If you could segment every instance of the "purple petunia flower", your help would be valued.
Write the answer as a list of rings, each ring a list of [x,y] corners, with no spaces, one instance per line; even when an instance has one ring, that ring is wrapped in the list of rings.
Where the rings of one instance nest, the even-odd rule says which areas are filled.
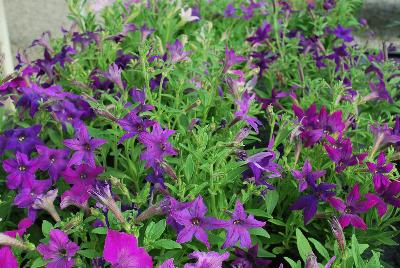
[[[172,258],[170,259],[169,259],[162,263],[158,268],[176,268],[174,264],[174,259]]]
[[[390,181],[384,174],[385,173],[390,173],[394,166],[394,165],[390,162],[386,164],[386,160],[385,153],[382,151],[379,155],[377,159],[376,163],[369,162],[365,162],[369,170],[373,175],[373,181],[375,188],[376,189],[380,189],[382,186],[385,187],[389,185]]]
[[[69,150],[65,149],[52,149],[42,145],[37,145],[36,149],[39,155],[39,160],[40,169],[44,171],[48,169],[49,176],[53,181],[57,180],[61,172],[64,171],[67,165],[68,161]]]
[[[119,141],[119,143],[121,143],[127,139],[130,138],[134,137],[134,136],[143,132],[146,132],[147,128],[154,125],[156,122],[140,116],[138,114],[137,115],[138,111],[137,109],[133,109],[122,119],[118,120],[118,123],[127,133],[124,134]]]
[[[115,63],[112,63],[109,67],[108,72],[102,72],[102,75],[106,78],[113,82],[115,84],[121,89],[124,89],[125,87],[122,81],[121,75],[122,71]]]
[[[71,166],[75,164],[86,164],[92,167],[96,166],[95,165],[95,161],[94,150],[107,142],[105,141],[107,140],[97,139],[90,137],[87,129],[85,125],[81,124],[77,129],[75,133],[75,139],[68,139],[64,140],[64,145],[71,149],[75,151],[70,160],[67,166]]]
[[[395,207],[400,207],[400,197],[398,197],[398,196],[400,192],[400,182],[398,181],[388,181],[390,182],[386,185],[382,184],[379,185],[374,182],[375,194],[368,193],[365,195],[367,199],[373,200],[375,201],[379,216],[381,217],[386,214],[387,210],[387,204],[389,204]]]
[[[270,38],[269,34],[271,30],[271,25],[267,22],[263,22],[262,26],[257,29],[253,36],[250,37],[246,39],[248,42],[252,43],[253,46],[257,44],[260,44],[264,42]]]
[[[329,199],[329,203],[337,210],[341,213],[341,214],[338,220],[343,228],[347,227],[350,224],[359,229],[366,230],[367,226],[364,221],[359,215],[366,212],[371,208],[376,205],[376,200],[369,197],[371,196],[366,196],[366,201],[360,201],[359,185],[355,184],[352,190],[347,197],[346,202],[343,202],[340,198],[333,197]]]
[[[9,247],[8,247],[5,246],[0,248],[0,267],[14,268],[18,268],[18,263],[16,258],[13,254],[13,253]]]
[[[168,50],[171,62],[174,63],[175,63],[188,60],[188,56],[192,54],[192,52],[191,51],[185,52],[183,50],[183,46],[179,39],[177,39],[174,44],[167,44],[166,46]]]
[[[307,189],[310,185],[315,185],[318,178],[320,178],[326,174],[326,170],[318,170],[314,172],[312,171],[312,167],[310,161],[306,160],[302,169],[302,171],[294,170],[292,170],[292,174],[294,178],[296,178],[299,182],[299,191],[302,192]]]
[[[236,55],[234,49],[229,49],[228,46],[226,46],[225,51],[224,71],[225,74],[234,64],[240,63],[246,60],[245,57]]]
[[[262,104],[262,109],[267,109],[269,105],[272,105],[277,107],[281,109],[285,109],[284,108],[279,102],[280,99],[286,97],[291,97],[292,99],[296,99],[296,95],[293,91],[289,92],[287,92],[277,91],[274,87],[271,92],[271,97],[269,98],[264,98],[257,96],[256,95],[256,100],[260,103]]]
[[[144,42],[151,34],[155,32],[155,29],[150,28],[149,29],[145,23],[144,25],[142,25],[140,29],[141,35],[141,41]]]
[[[232,5],[234,4],[229,3],[226,7],[224,11],[224,17],[227,18],[233,18],[237,17],[236,12],[236,10],[234,6]]]
[[[247,216],[243,206],[239,199],[236,202],[235,208],[230,220],[226,222],[226,226],[223,227],[227,232],[226,239],[222,247],[224,249],[235,245],[239,240],[241,248],[251,248],[251,241],[250,234],[248,229],[255,228],[260,228],[264,226],[266,222],[262,222],[255,219],[253,215]]]
[[[177,155],[177,153],[172,146],[168,141],[168,138],[176,132],[168,129],[163,130],[159,123],[155,123],[151,133],[143,132],[139,133],[139,141],[146,146],[146,151],[142,152],[140,159],[146,161],[146,167],[152,167],[156,173],[161,171],[160,164],[165,160],[163,159],[167,156]]]
[[[65,268],[70,268],[74,266],[75,262],[73,258],[78,250],[79,250],[79,246],[75,243],[69,240],[67,234],[60,230],[56,229],[52,229],[49,234],[50,238],[48,245],[42,243],[38,245],[37,249],[42,256],[45,260],[49,260],[49,262],[46,266],[46,268],[58,268],[62,267]]]
[[[17,206],[19,208],[28,208],[32,207],[37,197],[38,197],[46,193],[47,191],[51,186],[51,180],[33,180],[22,187],[14,199],[13,204]]]
[[[173,212],[172,218],[179,224],[183,226],[183,229],[180,230],[177,237],[177,243],[184,243],[192,240],[193,236],[210,248],[210,245],[208,241],[208,236],[205,230],[211,230],[223,227],[225,223],[223,221],[210,217],[206,218],[205,215],[207,211],[207,207],[205,205],[201,196],[198,196],[194,201],[190,203],[190,206],[181,210]]]
[[[353,38],[351,34],[351,28],[345,28],[341,25],[339,24],[334,30],[333,32],[336,37],[345,41],[346,42],[352,42],[353,40]]]
[[[303,210],[304,214],[304,224],[306,224],[310,221],[317,211],[319,201],[327,201],[336,194],[332,191],[337,185],[329,183],[322,182],[319,184],[311,184],[310,187],[311,192],[310,194],[299,197],[294,204],[289,208],[292,210]]]
[[[206,268],[204,267],[211,268],[221,268],[222,266],[222,262],[223,262],[228,259],[230,254],[227,252],[220,254],[216,252],[210,251],[212,252],[201,252],[197,251],[190,254],[189,255],[190,258],[196,258],[197,262],[193,264],[185,264],[183,268]]]
[[[377,124],[371,125],[370,129],[373,134],[375,135],[375,139],[373,148],[371,154],[372,155],[380,148],[385,146],[389,144],[395,144],[399,142],[400,142],[400,118],[396,117],[395,127],[391,128],[389,127],[387,123],[381,125]]]
[[[328,11],[334,8],[335,8],[336,4],[336,0],[324,0],[323,7],[324,9]]]
[[[232,265],[235,267],[249,268],[258,267],[268,267],[272,262],[273,261],[269,260],[258,257],[258,244],[257,244],[252,247],[249,248],[247,252],[240,248],[236,247],[235,248],[234,255],[237,257],[233,260]]]
[[[132,23],[128,23],[123,25],[123,28],[122,32],[118,33],[115,35],[111,36],[106,39],[111,40],[112,40],[116,42],[117,43],[121,42],[127,37],[130,32],[135,32],[137,29],[136,25]]]
[[[7,180],[6,184],[9,189],[16,189],[22,186],[27,185],[36,179],[35,173],[39,168],[39,163],[37,158],[30,160],[27,155],[20,152],[16,152],[15,159],[8,159],[3,161],[3,166],[4,170],[8,173]]]
[[[42,143],[38,136],[41,130],[41,125],[36,125],[26,128],[17,128],[10,130],[4,131],[4,135],[7,140],[5,150],[14,150],[28,155],[35,150],[36,145],[41,145]]]
[[[108,262],[112,264],[112,267],[119,268],[134,268],[138,267],[147,268],[152,268],[153,266],[152,260],[148,253],[142,248],[138,247],[137,239],[134,235],[116,231],[109,229],[105,240],[103,255],[104,259]]]
[[[352,143],[351,143],[350,139],[344,139],[340,144],[336,144],[336,146],[332,146],[327,144],[323,144],[325,149],[328,154],[328,156],[332,161],[336,163],[336,172],[340,173],[350,166],[354,166],[358,164],[361,164],[363,160],[367,157],[368,153],[364,153],[356,155],[353,155]]]
[[[237,110],[234,114],[235,118],[233,122],[236,122],[241,120],[245,121],[254,129],[257,134],[258,132],[258,125],[262,125],[261,120],[260,122],[257,118],[248,116],[248,112],[250,107],[251,102],[255,99],[255,94],[251,94],[247,91],[246,91],[244,92],[243,92],[240,98],[235,101],[237,106]]]
[[[273,190],[273,186],[266,182],[265,179],[280,177],[282,173],[279,171],[283,168],[279,164],[275,163],[276,159],[276,153],[268,149],[268,152],[261,152],[246,158],[245,160],[248,164],[251,170],[252,175],[251,179],[253,179],[256,185],[264,185]]]

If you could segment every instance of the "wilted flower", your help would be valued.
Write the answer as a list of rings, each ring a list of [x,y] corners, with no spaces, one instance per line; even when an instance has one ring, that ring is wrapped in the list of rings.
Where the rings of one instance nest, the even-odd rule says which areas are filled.
[[[50,238],[48,245],[42,243],[38,245],[37,249],[44,259],[49,261],[45,268],[57,268],[61,267],[66,268],[70,268],[74,266],[75,262],[73,258],[78,250],[79,250],[79,246],[75,243],[69,240],[67,234],[60,230],[56,229],[52,229],[49,234]]]
[[[138,247],[137,239],[134,235],[109,229],[105,240],[103,255],[104,259],[108,262],[112,264],[113,267],[120,268],[137,268],[135,267],[152,268],[153,266],[152,260],[151,258],[144,248]]]
[[[342,227],[339,222],[337,218],[334,215],[332,219],[330,222],[332,232],[334,235],[342,252],[344,252],[346,247],[346,242]]]
[[[317,261],[317,259],[314,253],[312,251],[307,257],[305,265],[305,268],[318,268],[320,267]],[[332,267],[332,265],[336,258],[336,256],[333,256],[324,267],[324,268],[328,268]]]
[[[115,63],[112,63],[109,67],[108,72],[104,72],[102,73],[104,77],[115,83],[120,89],[124,89],[125,87],[122,81],[121,75],[122,71]]]
[[[210,268],[221,268],[222,266],[222,262],[223,262],[228,259],[230,254],[227,252],[220,254],[216,252],[210,251],[212,252],[201,252],[197,251],[190,254],[189,255],[190,258],[196,258],[197,262],[193,264],[189,264],[189,263],[184,265],[184,268],[201,268],[205,267]]]
[[[49,191],[45,194],[38,195],[35,200],[32,206],[35,209],[42,209],[46,211],[52,216],[55,221],[61,221],[60,217],[57,212],[54,205],[54,201],[58,194],[58,189],[54,189],[56,190],[51,190]]]

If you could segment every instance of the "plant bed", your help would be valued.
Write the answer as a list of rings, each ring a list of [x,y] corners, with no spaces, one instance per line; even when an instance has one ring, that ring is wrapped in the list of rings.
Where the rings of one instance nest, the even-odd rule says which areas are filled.
[[[44,57],[31,62],[22,50],[17,56],[18,63],[13,74],[3,79],[0,85],[0,147],[2,184],[0,218],[0,267],[162,267],[329,267],[390,267],[390,258],[381,258],[382,253],[397,245],[400,203],[398,173],[400,130],[398,83],[399,70],[396,62],[389,59],[389,49],[375,50],[363,48],[355,43],[352,34],[369,30],[367,23],[353,17],[362,1],[333,0],[315,1],[173,1],[88,1],[70,0],[69,5],[72,28],[62,30],[63,38],[53,40],[48,32],[32,42],[32,46],[43,47]]]

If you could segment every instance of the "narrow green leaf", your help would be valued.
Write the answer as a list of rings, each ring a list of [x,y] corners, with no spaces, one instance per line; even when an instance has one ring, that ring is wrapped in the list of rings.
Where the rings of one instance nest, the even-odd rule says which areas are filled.
[[[296,230],[297,246],[299,253],[304,262],[305,261],[307,257],[312,251],[312,249],[308,241],[301,231],[301,230],[297,228]]]
[[[53,225],[49,222],[47,220],[43,220],[42,225],[42,231],[43,235],[47,237],[48,236],[50,231],[53,227]]]
[[[161,239],[157,241],[154,244],[156,248],[173,249],[179,249],[183,247],[178,243],[172,240],[166,239]]]

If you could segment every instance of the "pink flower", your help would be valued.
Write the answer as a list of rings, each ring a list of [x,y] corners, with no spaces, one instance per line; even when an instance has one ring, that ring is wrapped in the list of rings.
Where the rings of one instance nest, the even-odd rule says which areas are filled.
[[[138,247],[136,237],[133,235],[120,232],[112,230],[108,230],[105,242],[103,256],[105,260],[112,264],[112,267],[117,268],[135,268],[139,267],[144,268],[153,268],[152,260],[148,253],[142,248]]]
[[[0,250],[0,267],[14,268],[18,268],[18,265],[16,257],[13,254],[10,248],[8,247],[2,247]]]

